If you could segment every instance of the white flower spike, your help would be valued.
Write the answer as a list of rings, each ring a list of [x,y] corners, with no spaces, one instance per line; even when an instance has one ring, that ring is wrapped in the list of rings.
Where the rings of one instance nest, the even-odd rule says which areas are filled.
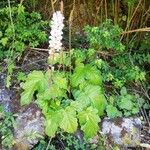
[[[63,22],[64,18],[63,13],[62,15],[61,11],[56,11],[53,15],[51,25],[51,30],[49,38],[49,47],[50,49],[49,54],[53,53],[52,52],[52,50],[56,50],[58,52],[61,50],[62,46],[62,41],[61,43],[62,37],[63,32],[62,31],[64,26]]]

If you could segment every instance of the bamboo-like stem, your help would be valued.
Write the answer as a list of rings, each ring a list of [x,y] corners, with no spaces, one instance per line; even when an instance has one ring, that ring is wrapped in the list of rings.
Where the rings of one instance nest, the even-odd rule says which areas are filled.
[[[100,23],[102,23],[103,19],[103,0],[101,2],[101,18]]]
[[[128,29],[131,22],[137,11],[142,1],[143,0],[140,0],[136,8],[131,17],[128,21],[127,25],[125,29],[126,32],[127,30]],[[123,39],[123,35],[122,34],[121,41]]]
[[[114,8],[115,10],[114,11],[114,16],[115,14],[114,19],[115,17],[114,21],[115,19],[115,24],[117,24],[118,20],[118,0],[115,0]]]
[[[137,29],[133,30],[125,31],[121,33],[122,35],[135,32],[150,32],[150,27],[148,27],[146,28]]]
[[[106,20],[108,18],[107,7],[107,0],[105,0],[105,12]]]
[[[102,4],[102,0],[101,0],[98,7],[97,8],[96,14],[93,22],[94,22],[94,24],[95,26],[98,22],[98,20],[97,20],[99,16],[100,9]]]

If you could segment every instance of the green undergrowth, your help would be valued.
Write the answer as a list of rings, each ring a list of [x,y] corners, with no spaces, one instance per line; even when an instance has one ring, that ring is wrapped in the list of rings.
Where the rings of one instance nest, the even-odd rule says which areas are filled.
[[[85,29],[85,33],[89,44],[89,48],[83,49],[76,48],[71,50],[70,54],[63,52],[56,54],[54,59],[48,62],[57,68],[53,71],[49,69],[46,71],[34,71],[29,74],[25,82],[22,86],[23,92],[21,95],[21,105],[27,105],[34,101],[42,110],[46,120],[45,123],[45,131],[48,136],[53,137],[61,131],[69,133],[74,133],[79,128],[84,134],[84,136],[87,140],[95,136],[99,130],[99,123],[103,117],[107,115],[109,118],[134,116],[139,113],[140,109],[147,104],[143,97],[132,91],[132,87],[140,86],[142,82],[146,81],[146,71],[139,66],[137,62],[134,66],[135,59],[131,57],[135,54],[127,55],[128,51],[125,46],[120,40],[120,34],[122,30],[119,26],[113,24],[111,20],[108,20],[98,27],[93,27],[87,26]],[[127,90],[131,87],[131,91]]]
[[[22,4],[18,4],[11,7],[8,4],[8,7],[4,7],[0,9],[0,61],[6,62],[7,66],[7,87],[9,88],[11,85],[11,77],[16,66],[16,63],[20,61],[21,58],[25,51],[31,48],[37,47],[41,44],[47,42],[47,35],[45,31],[45,29],[48,23],[47,21],[43,21],[41,15],[37,12],[33,11],[29,13]]]
[[[2,106],[0,106],[0,148],[3,149],[10,149],[13,145],[15,143],[13,135],[13,131],[12,131],[14,126],[14,122],[15,122],[13,114],[7,112],[7,114],[4,110]]]

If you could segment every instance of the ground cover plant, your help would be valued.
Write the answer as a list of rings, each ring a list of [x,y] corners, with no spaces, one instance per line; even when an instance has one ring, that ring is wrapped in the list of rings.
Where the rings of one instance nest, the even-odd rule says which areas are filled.
[[[81,149],[105,149],[105,137],[101,137],[96,146],[90,143],[91,139],[100,134],[100,124],[104,117],[112,118],[123,117],[133,117],[138,116],[143,117],[143,122],[148,125],[149,121],[148,116],[150,106],[149,103],[150,100],[149,93],[150,88],[149,83],[150,79],[149,77],[150,73],[149,68],[150,59],[149,48],[150,43],[149,26],[149,10],[147,7],[148,1],[124,1],[120,3],[118,0],[109,2],[109,1],[102,2],[95,1],[94,5],[98,4],[96,15],[93,7],[92,0],[80,2],[67,2],[72,4],[72,8],[68,5],[69,14],[64,11],[67,3],[62,1],[60,4],[57,0],[51,2],[51,20],[43,10],[39,9],[41,13],[35,12],[35,8],[39,8],[39,1],[30,1],[12,2],[8,0],[8,3],[2,1],[0,12],[0,47],[1,71],[7,73],[6,84],[7,88],[13,89],[17,84],[17,89],[21,90],[19,100],[21,109],[32,104],[36,104],[40,109],[44,117],[46,135],[33,149]],[[0,130],[0,146],[10,148],[15,142],[13,139],[13,125],[16,125],[12,115],[2,112],[6,117],[0,125],[2,126]],[[31,49],[41,54],[46,51],[45,59],[46,61],[44,69],[37,68],[28,70],[27,72],[23,70],[22,65],[30,53]],[[79,5],[79,11],[86,14],[85,20],[81,14],[80,18],[77,10],[77,5]],[[87,8],[87,6],[92,8],[85,12],[80,7]],[[143,16],[135,21],[138,14]],[[48,2],[45,6],[45,10],[50,3]],[[9,146],[9,140],[13,142]],[[117,146],[111,149],[118,149]],[[42,21],[43,17],[47,21]],[[80,132],[80,136],[75,135]],[[95,17],[91,18],[94,13]],[[104,11],[101,6],[104,6]],[[9,130],[4,129],[9,128]]]

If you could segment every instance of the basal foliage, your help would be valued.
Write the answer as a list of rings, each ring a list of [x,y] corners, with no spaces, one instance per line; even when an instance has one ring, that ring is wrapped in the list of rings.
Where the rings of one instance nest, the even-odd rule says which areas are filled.
[[[23,86],[24,91],[21,96],[21,104],[26,105],[32,102],[33,96],[37,97],[35,101],[42,110],[42,111],[45,116],[46,120],[45,127],[45,131],[48,135],[54,137],[60,127],[63,131],[70,133],[74,133],[80,125],[85,135],[85,137],[90,138],[96,134],[99,128],[98,124],[100,120],[99,116],[102,116],[104,112],[106,102],[102,88],[101,78],[100,73],[96,66],[80,64],[80,65],[76,66],[72,74],[65,72],[56,71],[52,72],[48,71],[44,73],[40,71],[34,71],[28,75],[27,79]]]

